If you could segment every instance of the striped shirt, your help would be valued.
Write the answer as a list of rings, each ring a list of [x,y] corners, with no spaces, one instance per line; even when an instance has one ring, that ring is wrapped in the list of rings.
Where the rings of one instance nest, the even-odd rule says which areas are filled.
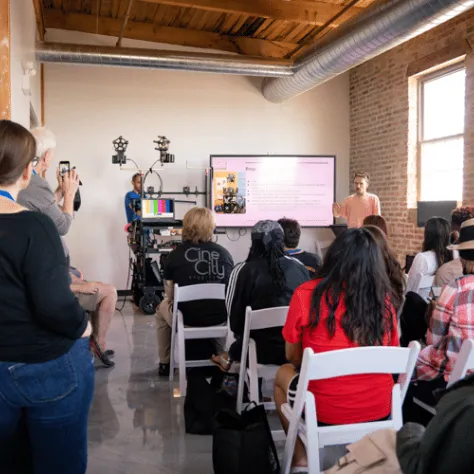
[[[436,303],[436,307],[432,315],[426,338],[427,346],[421,351],[416,364],[415,379],[420,380],[432,380],[441,376],[447,381],[455,363],[463,341],[467,339],[474,339],[474,275],[468,275],[454,280],[444,287]]]
[[[375,194],[366,193],[363,197],[356,194],[347,197],[343,202],[341,208],[341,216],[347,218],[347,224],[349,228],[359,228],[363,226],[363,221],[367,216],[374,215],[380,215],[381,213],[379,198]]]

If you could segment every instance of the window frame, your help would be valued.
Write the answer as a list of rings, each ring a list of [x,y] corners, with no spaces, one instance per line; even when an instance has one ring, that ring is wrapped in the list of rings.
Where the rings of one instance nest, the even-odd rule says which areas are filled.
[[[421,201],[422,175],[421,149],[423,144],[440,142],[449,139],[464,138],[465,134],[465,124],[463,133],[423,140],[424,122],[424,114],[423,110],[424,100],[424,83],[431,81],[464,69],[466,72],[466,65],[464,59],[448,66],[441,68],[429,73],[418,76],[417,93],[417,139],[416,152],[417,182],[417,201]]]

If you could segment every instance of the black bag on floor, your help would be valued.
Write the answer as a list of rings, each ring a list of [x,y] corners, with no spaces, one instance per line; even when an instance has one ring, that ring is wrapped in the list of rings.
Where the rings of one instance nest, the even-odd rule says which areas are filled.
[[[198,368],[189,370],[187,376],[187,389],[184,407],[185,429],[186,433],[192,434],[211,435],[215,424],[214,419],[215,414],[221,409],[235,407],[236,402],[235,398],[230,397],[226,392],[222,390],[222,383],[224,375],[218,368],[214,367]]]
[[[224,409],[216,415],[216,428],[213,435],[213,465],[215,474],[277,474],[281,471],[276,448],[271,433],[264,405],[251,405],[239,415],[235,410]]]

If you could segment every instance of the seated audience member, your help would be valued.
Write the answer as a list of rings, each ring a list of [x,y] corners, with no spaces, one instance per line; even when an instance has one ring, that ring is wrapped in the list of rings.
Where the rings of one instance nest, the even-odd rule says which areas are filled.
[[[406,290],[407,293],[413,291],[421,296],[426,302],[432,288],[419,288],[421,277],[434,275],[439,267],[452,260],[452,252],[448,249],[450,234],[450,229],[448,221],[441,217],[432,217],[426,223],[424,232],[423,251],[417,254],[409,271]]]
[[[227,293],[226,303],[230,320],[230,326],[236,339],[227,352],[213,356],[212,361],[224,371],[228,371],[233,361],[240,361],[242,346],[242,335],[244,330],[246,309],[249,305],[254,310],[285,306],[289,305],[293,292],[303,283],[310,279],[309,273],[300,262],[286,256],[284,248],[284,232],[282,228],[276,221],[260,221],[252,228],[251,239],[252,243],[250,251],[246,261],[236,266],[232,273]],[[252,338],[256,342],[257,350],[257,359],[259,363],[280,365],[286,362],[284,343],[281,333],[281,328],[269,328],[250,332]]]
[[[212,240],[215,223],[214,215],[209,209],[195,207],[187,212],[183,220],[182,245],[172,251],[166,260],[164,268],[165,292],[165,297],[158,307],[156,316],[159,359],[159,376],[169,376],[170,364],[170,351],[174,285],[184,286],[208,283],[218,283],[227,284],[234,264],[232,257],[226,249]],[[227,313],[224,301],[203,300],[178,304],[183,314],[184,324],[188,326],[203,327],[224,324],[227,320]]]
[[[68,280],[68,266],[56,227],[50,218],[41,213],[29,211],[15,202],[20,190],[28,186],[37,155],[34,137],[24,127],[4,119],[0,124],[0,377],[0,471],[5,474],[36,473],[59,474],[85,474],[87,465],[87,431],[88,417],[94,389],[94,371],[89,346],[90,328],[87,315],[70,290]]]
[[[320,256],[303,250],[298,247],[301,235],[301,228],[299,224],[296,220],[284,218],[277,221],[282,227],[284,231],[285,237],[284,236],[285,251],[288,255],[300,261],[307,269],[310,273],[311,277],[315,275],[321,265],[321,260]]]
[[[459,244],[449,247],[453,250],[459,251],[464,276],[452,281],[444,287],[436,303],[426,337],[427,346],[420,352],[416,365],[414,379],[417,381],[411,384],[404,407],[404,412],[405,421],[417,421],[415,408],[411,401],[413,397],[418,398],[430,405],[434,405],[435,401],[432,395],[433,390],[445,387],[446,383],[456,361],[463,341],[474,337],[474,262],[474,218],[463,223],[461,227]]]
[[[294,293],[283,333],[286,344],[286,356],[290,363],[280,367],[275,380],[275,401],[284,429],[288,429],[288,424],[281,412],[281,405],[287,402],[293,404],[298,382],[298,372],[301,366],[304,348],[310,347],[317,353],[349,348],[369,346],[398,346],[398,338],[396,312],[390,300],[392,289],[385,268],[383,255],[373,235],[366,228],[350,229],[338,236],[329,248],[317,279],[301,285]],[[329,425],[360,423],[384,419],[390,415],[393,379],[391,374],[367,374],[349,376],[311,382],[309,389],[315,395],[318,423]],[[307,466],[306,453],[303,444],[298,439],[293,460],[294,467]],[[328,305],[328,297],[332,304]]]
[[[385,220],[382,216],[378,215],[371,215],[366,217],[363,221],[363,225],[364,227],[369,226],[373,226],[377,227],[382,230],[387,238],[388,238],[388,229],[387,224]]]
[[[74,197],[79,185],[79,178],[75,169],[63,176],[57,175],[58,187],[54,193],[47,181],[42,177],[50,167],[53,158],[56,145],[56,139],[53,133],[45,127],[41,127],[31,130],[36,142],[36,156],[38,160],[28,187],[20,192],[18,202],[27,208],[44,214],[51,218],[61,236],[67,235],[71,227],[74,211]],[[92,314],[93,335],[91,339],[91,346],[95,354],[105,366],[110,367],[115,364],[109,359],[115,352],[106,350],[106,337],[112,321],[117,301],[117,294],[115,286],[99,282],[88,282],[83,280],[81,274],[73,269],[72,274],[77,276],[72,278],[72,288],[81,303],[89,298],[85,294],[96,294],[98,303],[96,309]],[[66,257],[70,263],[69,251],[63,237],[61,239]]]
[[[463,275],[462,265],[459,257],[456,254],[456,258],[449,262],[439,267],[436,273],[434,285],[438,287],[444,286],[453,280]],[[456,209],[452,212],[451,223],[451,243],[454,244],[458,243],[460,227],[464,221],[474,218],[474,209],[470,207],[462,207]]]
[[[391,291],[390,298],[397,312],[401,307],[403,303],[405,282],[404,274],[400,264],[397,259],[394,253],[390,248],[387,241],[386,234],[378,227],[372,225],[364,226],[373,236],[377,242],[382,252],[388,277],[391,284]]]

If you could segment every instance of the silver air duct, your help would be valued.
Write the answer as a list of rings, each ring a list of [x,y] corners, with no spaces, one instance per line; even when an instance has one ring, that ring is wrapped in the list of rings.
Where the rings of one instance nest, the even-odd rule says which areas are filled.
[[[474,5],[474,0],[390,0],[378,6],[370,7],[362,15],[342,26],[324,38],[324,44],[320,44],[311,52],[295,65],[295,73],[292,77],[273,79],[265,79],[262,86],[262,92],[267,100],[278,103],[289,99],[327,81],[372,58],[464,12]]]
[[[247,58],[243,56],[238,56],[198,53],[188,53],[184,55],[171,51],[99,46],[78,45],[58,43],[37,43],[36,48],[36,58],[38,62],[89,65],[97,65],[126,67],[150,69],[159,69],[180,70],[251,76],[280,77],[293,75],[293,70],[288,61],[264,59]]]

